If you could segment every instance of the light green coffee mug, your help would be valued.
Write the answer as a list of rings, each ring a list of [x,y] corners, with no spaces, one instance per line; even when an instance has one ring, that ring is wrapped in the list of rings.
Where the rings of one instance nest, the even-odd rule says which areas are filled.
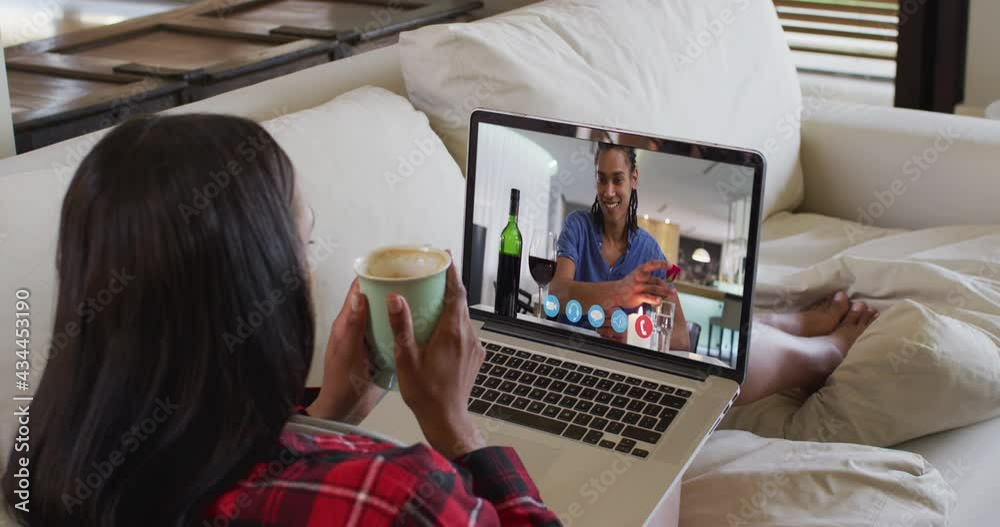
[[[396,386],[395,363],[395,338],[389,322],[386,299],[389,294],[394,293],[403,296],[409,305],[413,320],[414,338],[418,344],[425,344],[431,336],[443,307],[446,285],[446,272],[452,261],[451,255],[445,251],[427,246],[398,245],[379,248],[366,255],[355,260],[354,268],[359,280],[360,291],[367,299],[369,307],[368,340],[375,373],[374,380],[375,384],[385,389],[392,389]]]

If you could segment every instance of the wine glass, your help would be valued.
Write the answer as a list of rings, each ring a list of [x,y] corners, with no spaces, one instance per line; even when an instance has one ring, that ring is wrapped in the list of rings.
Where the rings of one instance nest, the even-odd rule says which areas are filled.
[[[555,234],[548,231],[538,231],[533,234],[528,258],[530,274],[539,286],[538,317],[544,319],[545,315],[544,305],[546,297],[546,288],[553,278],[556,270],[556,258],[557,251]]]

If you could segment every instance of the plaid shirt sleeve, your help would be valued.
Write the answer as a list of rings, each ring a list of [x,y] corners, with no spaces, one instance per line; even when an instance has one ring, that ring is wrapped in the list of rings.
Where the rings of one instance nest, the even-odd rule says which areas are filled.
[[[546,508],[540,497],[538,490],[528,475],[519,457],[513,449],[506,447],[487,447],[468,454],[456,460],[455,464],[469,474],[466,480],[472,484],[470,494],[490,502],[499,519],[500,524],[505,526],[526,525],[557,526],[561,524],[556,514]]]
[[[313,526],[341,525],[367,527],[417,525],[453,526],[559,526],[558,517],[545,507],[517,455],[510,448],[488,447],[471,453],[453,463],[423,444],[404,448],[364,437],[332,434],[308,435],[285,431],[282,435],[280,447],[271,460],[261,462],[233,488],[214,499],[204,511],[203,518],[210,525],[238,525],[242,527]]]

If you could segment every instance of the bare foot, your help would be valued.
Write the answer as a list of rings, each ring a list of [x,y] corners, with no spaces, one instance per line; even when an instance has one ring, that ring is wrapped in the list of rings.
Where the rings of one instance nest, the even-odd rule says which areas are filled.
[[[878,318],[879,313],[863,302],[852,302],[848,311],[834,330],[827,335],[803,339],[803,347],[812,379],[805,388],[810,392],[814,392],[825,384],[826,379],[843,360],[854,343],[874,320]]]
[[[841,290],[833,295],[803,311],[792,313],[769,313],[760,315],[757,320],[793,335],[804,337],[817,337],[829,334],[836,329],[848,311],[850,304],[847,294]]]
[[[852,302],[849,310],[835,330],[828,335],[814,339],[825,343],[838,351],[842,357],[846,356],[850,348],[857,339],[878,316],[878,312],[863,302]]]

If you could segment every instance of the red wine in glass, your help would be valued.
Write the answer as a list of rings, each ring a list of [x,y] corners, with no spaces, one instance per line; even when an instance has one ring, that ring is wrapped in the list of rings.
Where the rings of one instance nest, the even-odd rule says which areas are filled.
[[[529,269],[532,277],[540,287],[544,288],[550,283],[554,276],[556,268],[556,261],[544,258],[529,255]]]
[[[555,236],[552,232],[540,231],[533,234],[528,261],[530,274],[539,286],[538,309],[538,318],[545,318],[544,309],[540,308],[545,301],[545,288],[553,279],[557,266],[556,255],[557,249]]]

